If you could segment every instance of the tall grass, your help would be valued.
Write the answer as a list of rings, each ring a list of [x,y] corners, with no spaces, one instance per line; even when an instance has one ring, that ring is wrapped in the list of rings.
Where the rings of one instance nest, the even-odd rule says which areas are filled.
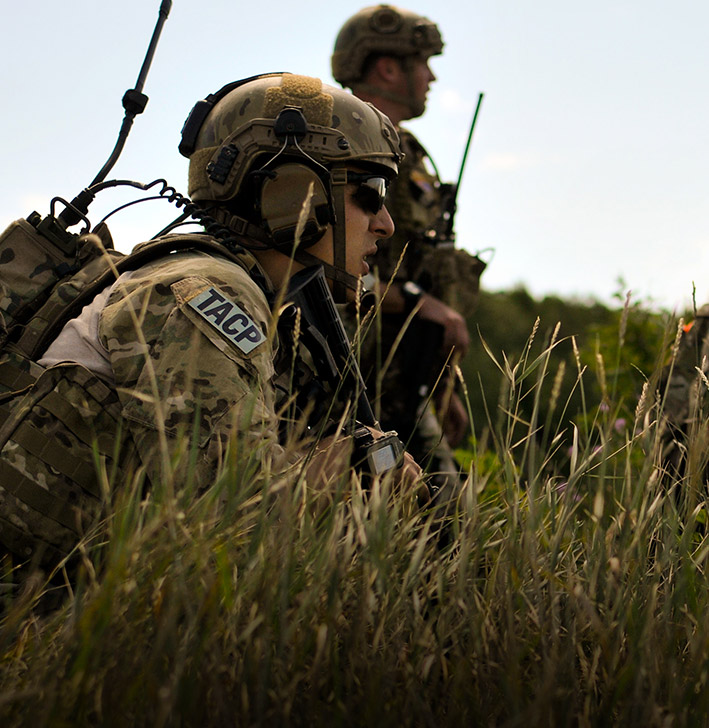
[[[111,515],[95,542],[82,544],[80,577],[58,610],[42,615],[37,608],[41,582],[6,601],[0,624],[0,715],[3,727],[88,725],[531,726],[693,726],[707,724],[709,709],[709,650],[705,466],[706,458],[699,432],[689,444],[694,464],[679,474],[663,469],[659,421],[662,407],[658,373],[651,373],[633,422],[618,428],[618,401],[607,363],[600,353],[595,373],[578,364],[576,372],[551,368],[554,335],[539,357],[528,347],[516,361],[497,357],[505,392],[496,408],[490,403],[490,444],[472,443],[466,458],[468,477],[454,518],[442,523],[433,509],[421,511],[413,495],[393,492],[387,480],[365,490],[355,476],[336,482],[326,509],[302,483],[291,487],[249,465],[251,454],[235,446],[222,477],[205,493],[157,487],[146,498],[137,484],[121,487]],[[583,412],[568,412],[561,400],[549,403],[560,426],[539,418],[541,385],[548,377],[556,384],[568,376],[583,393]],[[532,418],[521,417],[521,402],[533,399]]]

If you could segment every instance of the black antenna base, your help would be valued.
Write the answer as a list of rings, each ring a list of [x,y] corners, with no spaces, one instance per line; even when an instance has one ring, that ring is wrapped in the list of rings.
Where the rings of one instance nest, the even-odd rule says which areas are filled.
[[[126,112],[135,116],[143,112],[148,102],[148,96],[144,94],[136,89],[128,89],[125,93],[122,99],[122,105]]]

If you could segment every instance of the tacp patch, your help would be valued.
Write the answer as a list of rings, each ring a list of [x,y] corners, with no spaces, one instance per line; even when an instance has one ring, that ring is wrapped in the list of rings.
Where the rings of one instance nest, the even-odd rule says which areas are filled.
[[[243,353],[248,354],[267,339],[255,322],[235,303],[229,300],[225,294],[213,286],[204,291],[188,301],[189,305],[226,338],[237,346]]]

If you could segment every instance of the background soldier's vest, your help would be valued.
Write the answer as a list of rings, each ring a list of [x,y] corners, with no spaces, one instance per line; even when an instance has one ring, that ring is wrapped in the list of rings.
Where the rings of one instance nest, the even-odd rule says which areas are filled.
[[[480,258],[454,246],[450,241],[441,240],[439,233],[445,202],[445,189],[426,150],[410,132],[402,129],[400,133],[401,145],[405,155],[397,178],[392,184],[386,204],[396,226],[394,236],[382,243],[376,259],[382,280],[390,277],[401,258],[397,279],[402,281],[411,280],[420,284],[424,289],[466,317],[474,312],[478,297],[480,277],[486,266]],[[407,243],[405,258],[401,257]]]

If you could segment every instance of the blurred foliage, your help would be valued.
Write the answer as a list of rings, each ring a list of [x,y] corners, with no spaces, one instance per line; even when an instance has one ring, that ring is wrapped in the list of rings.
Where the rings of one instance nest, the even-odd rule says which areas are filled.
[[[487,432],[499,426],[505,416],[504,403],[508,396],[509,377],[504,372],[506,364],[512,368],[525,355],[531,362],[555,342],[545,363],[546,371],[538,389],[535,381],[523,383],[536,397],[521,397],[519,414],[527,423],[537,403],[540,426],[537,435],[540,443],[566,428],[573,422],[582,426],[593,420],[599,409],[630,421],[645,382],[667,359],[677,328],[677,319],[667,312],[654,309],[651,301],[637,301],[623,291],[624,284],[619,280],[619,291],[614,297],[618,305],[608,306],[596,301],[586,301],[549,296],[537,300],[523,287],[501,292],[481,291],[478,310],[468,322],[472,337],[472,347],[461,367],[466,382],[475,438],[484,440]],[[585,377],[581,387],[578,373],[584,367],[596,376]]]
[[[577,369],[570,337],[576,336],[579,347],[587,346],[592,337],[591,326],[613,327],[615,319],[615,312],[601,304],[567,301],[555,296],[549,296],[539,300],[534,298],[522,287],[506,292],[481,292],[478,309],[469,324],[473,342],[470,352],[461,366],[467,384],[475,432],[479,436],[489,425],[498,423],[500,415],[498,404],[505,395],[505,378],[485,348],[485,344],[498,363],[518,361],[522,354],[534,329],[536,333],[530,347],[531,355],[538,355],[548,346],[558,323],[562,322],[557,335],[559,342],[551,356],[550,369],[556,373],[563,360],[566,371],[562,383],[562,400],[571,397],[570,411],[575,412],[580,408],[580,394],[572,392]],[[548,402],[553,379],[549,377],[543,386],[547,389],[541,400]],[[532,406],[531,401],[523,409],[529,414]]]

